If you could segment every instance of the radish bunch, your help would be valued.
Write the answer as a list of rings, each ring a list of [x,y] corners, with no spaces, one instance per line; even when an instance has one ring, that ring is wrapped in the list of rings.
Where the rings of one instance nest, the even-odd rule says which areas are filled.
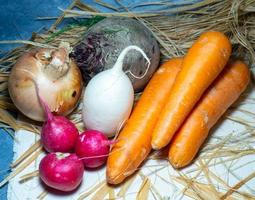
[[[103,165],[106,161],[109,151],[109,146],[112,142],[101,132],[93,130],[88,130],[79,135],[78,131],[74,124],[68,118],[61,116],[54,116],[50,111],[49,107],[37,91],[40,102],[45,111],[46,119],[42,127],[41,137],[41,141],[46,151],[50,152],[41,161],[39,167],[39,173],[42,180],[49,187],[62,191],[73,191],[79,186],[82,181],[84,171],[84,167],[95,168]]]

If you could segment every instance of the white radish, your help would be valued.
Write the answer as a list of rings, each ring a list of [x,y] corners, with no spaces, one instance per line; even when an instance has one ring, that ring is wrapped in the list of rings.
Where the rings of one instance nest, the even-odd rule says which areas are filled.
[[[128,51],[133,50],[139,51],[147,61],[150,66],[150,61],[149,59],[141,48],[132,45],[125,48],[120,54],[113,68],[104,71],[99,73],[90,80],[87,86],[84,94],[83,103],[83,120],[86,128],[103,132],[106,136],[111,137],[115,135],[119,130],[120,128],[128,118],[131,112],[133,106],[134,98],[134,90],[131,82],[127,75],[123,71],[123,62],[124,58]]]

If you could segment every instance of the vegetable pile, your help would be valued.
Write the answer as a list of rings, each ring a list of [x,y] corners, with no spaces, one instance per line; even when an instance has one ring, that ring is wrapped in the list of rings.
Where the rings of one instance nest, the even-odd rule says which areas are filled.
[[[250,76],[248,67],[240,60],[229,61],[231,53],[231,44],[227,37],[222,33],[213,31],[209,31],[202,34],[188,51],[182,62],[177,60],[170,60],[161,67],[157,71],[145,89],[137,105],[131,115],[126,125],[120,133],[109,157],[107,163],[107,181],[112,184],[119,184],[127,177],[134,173],[147,156],[152,148],[158,150],[168,145],[169,151],[169,161],[175,168],[180,168],[190,164],[205,140],[210,130],[218,120],[229,107],[240,95],[248,85]],[[172,71],[172,73],[165,69],[166,64]],[[165,84],[167,80],[169,82],[167,88]]]
[[[172,58],[165,62],[158,68],[159,56],[159,49],[155,40],[145,27],[134,20],[123,18],[110,18],[102,21],[91,28],[80,43],[76,45],[70,56],[70,47],[64,43],[57,49],[35,49],[23,55],[12,69],[9,82],[9,93],[16,106],[23,114],[32,119],[43,122],[41,133],[41,142],[44,148],[48,153],[41,161],[39,168],[39,173],[42,180],[47,186],[62,191],[73,191],[80,185],[83,179],[84,170],[98,168],[106,164],[106,174],[107,182],[111,184],[120,184],[129,176],[133,174],[148,156],[152,149],[157,150],[167,147],[169,162],[176,168],[181,168],[190,164],[198,153],[202,145],[208,136],[211,129],[225,112],[238,98],[248,85],[250,74],[248,67],[243,61],[231,58],[232,48],[230,41],[223,33],[214,31],[204,32],[194,43],[183,58]],[[80,99],[82,88],[87,83],[82,98],[82,116],[85,129],[81,134],[67,115],[73,111]],[[134,95],[136,91],[140,91],[145,87],[136,105],[134,107]],[[82,82],[80,68],[85,79],[85,84]],[[125,32],[126,39],[122,38]]]

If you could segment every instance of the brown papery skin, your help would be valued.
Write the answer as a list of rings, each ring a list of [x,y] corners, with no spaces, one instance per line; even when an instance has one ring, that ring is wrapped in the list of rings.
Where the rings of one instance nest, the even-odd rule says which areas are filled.
[[[173,136],[204,92],[215,79],[223,69],[229,59],[231,52],[231,45],[229,39],[222,33],[213,31],[209,31],[202,34],[189,50],[187,54],[184,58],[182,69],[178,75],[174,84],[171,92],[160,116],[159,120],[158,120],[152,135],[152,149],[160,149],[164,147],[169,143]]]
[[[170,60],[162,65],[157,71],[154,75],[145,89],[133,112],[132,113],[130,118],[119,135],[116,142],[113,147],[108,158],[107,165],[107,179],[108,183],[113,184],[118,184],[122,182],[125,178],[129,176],[136,171],[138,166],[142,163],[147,156],[151,150],[151,134],[156,122],[165,103],[167,98],[169,95],[177,74],[178,74],[181,68],[182,60],[181,58],[176,58]]]
[[[237,99],[247,86],[249,82],[250,73],[248,68],[243,62],[239,61],[234,61],[236,62],[229,63],[223,71],[215,81],[208,89],[199,101],[198,103],[179,130],[175,135],[170,145],[169,152],[169,160],[175,168],[180,168],[185,166],[191,163],[194,158],[199,150],[201,146],[207,137],[210,130],[215,124],[223,114]]]
[[[51,49],[36,49],[23,54],[12,68],[9,79],[8,86],[9,93],[12,100],[16,106],[23,114],[32,119],[38,121],[45,121],[45,114],[37,95],[35,81],[37,82],[41,95],[49,106],[51,111],[57,115],[68,115],[76,106],[81,95],[82,89],[82,77],[79,69],[73,61],[67,57],[69,56],[61,55],[66,53],[62,48],[57,51]],[[42,56],[46,54],[46,53],[61,60],[62,59],[67,59],[62,61],[64,64],[68,63],[64,69],[59,71],[50,65],[50,61]]]

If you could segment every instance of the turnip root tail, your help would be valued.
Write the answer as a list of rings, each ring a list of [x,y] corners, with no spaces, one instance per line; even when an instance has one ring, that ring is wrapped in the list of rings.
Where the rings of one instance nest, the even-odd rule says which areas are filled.
[[[129,72],[134,78],[141,79],[146,75],[149,69],[150,64],[150,60],[149,59],[145,53],[140,47],[133,45],[126,47],[120,54],[114,66],[113,65],[113,69],[120,70],[122,71],[123,69],[123,62],[125,57],[128,52],[128,51],[133,50],[139,51],[146,60],[148,64],[148,66],[145,72],[142,76],[139,77],[135,75],[129,70],[126,72]]]

